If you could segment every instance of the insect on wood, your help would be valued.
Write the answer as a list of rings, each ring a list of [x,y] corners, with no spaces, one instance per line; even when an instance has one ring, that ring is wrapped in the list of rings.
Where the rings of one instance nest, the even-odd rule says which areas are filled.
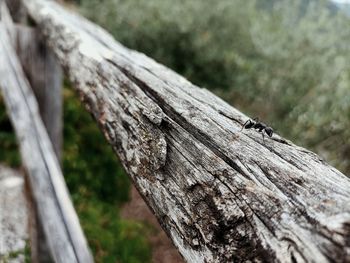
[[[252,128],[257,130],[257,131],[262,133],[263,140],[265,143],[264,136],[265,132],[269,137],[272,137],[274,132],[272,127],[267,126],[266,124],[259,121],[259,118],[255,117],[257,118],[247,120],[243,125],[241,131],[244,129],[250,129]]]

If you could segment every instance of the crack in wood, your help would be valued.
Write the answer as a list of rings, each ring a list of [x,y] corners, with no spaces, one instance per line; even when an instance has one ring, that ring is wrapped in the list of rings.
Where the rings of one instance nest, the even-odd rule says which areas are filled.
[[[277,136],[264,142],[255,134],[239,131],[246,116],[209,92],[197,87],[170,70],[141,54],[123,47],[104,31],[90,22],[69,13],[55,3],[39,0],[27,0],[23,3],[28,7],[30,14],[40,27],[76,86],[77,91],[92,98],[88,103],[100,123],[100,127],[106,134],[128,173],[186,260],[190,262],[265,262],[330,262],[325,254],[335,253],[334,258],[338,261],[350,259],[348,236],[350,232],[347,215],[350,211],[347,205],[350,201],[350,180],[313,154]],[[342,252],[331,240],[344,244]],[[160,136],[165,142],[160,148],[157,144]],[[159,155],[160,149],[166,149],[166,155]]]

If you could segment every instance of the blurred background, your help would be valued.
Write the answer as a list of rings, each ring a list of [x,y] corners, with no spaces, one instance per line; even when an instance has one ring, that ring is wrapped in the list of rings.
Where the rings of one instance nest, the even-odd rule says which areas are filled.
[[[291,1],[277,0],[242,1],[236,0],[78,0],[66,1],[66,5],[104,27],[119,41],[128,47],[142,52],[171,68],[197,85],[209,89],[235,107],[252,117],[257,116],[274,128],[276,132],[290,140],[317,153],[345,174],[350,175],[350,1],[295,0]],[[130,182],[93,120],[80,103],[67,80],[64,84],[64,138],[63,171],[82,225],[97,262],[155,262],[154,251],[159,248],[161,241],[153,239],[160,233],[153,223],[138,216],[130,216],[136,205],[130,203]],[[0,98],[0,162],[4,162],[17,168],[20,164],[15,137],[5,111],[3,103]],[[175,255],[172,262],[181,262],[179,257]]]

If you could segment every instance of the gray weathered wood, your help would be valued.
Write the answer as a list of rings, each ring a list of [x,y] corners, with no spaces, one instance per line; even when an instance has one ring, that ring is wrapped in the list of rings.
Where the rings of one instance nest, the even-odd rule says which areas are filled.
[[[0,0],[0,20],[7,25],[6,27],[7,33],[10,37],[10,42],[11,40],[12,45],[15,45],[16,39],[16,33],[15,28],[14,30],[15,25],[12,18],[9,10],[6,3],[5,4],[5,0]]]
[[[62,97],[62,71],[54,56],[50,50],[46,48],[41,36],[37,29],[24,26],[16,26],[17,35],[16,42],[17,46],[16,50],[21,62],[21,64],[33,90],[39,106],[40,114],[54,148],[57,157],[60,161],[62,148],[62,130],[63,126],[62,121],[63,116],[62,107],[63,102]]]
[[[315,154],[275,135],[263,142],[260,134],[253,130],[240,132],[241,126],[247,117],[205,89],[200,89],[175,73],[142,54],[127,49],[116,42],[108,33],[91,23],[50,1],[28,0],[23,2],[45,36],[49,45],[65,68],[86,107],[95,117],[106,137],[118,155],[128,173],[185,259],[191,262],[350,262],[350,180]]]
[[[62,106],[63,102],[62,95],[62,70],[49,49],[47,49],[38,30],[34,28],[22,25],[16,25],[15,30],[9,31],[15,33],[13,37],[17,53],[20,59],[21,64],[33,90],[39,106],[40,114],[58,159],[61,160],[62,148],[62,130],[63,126],[62,121],[63,117]],[[31,249],[33,262],[52,262],[40,219],[37,213],[34,213],[36,220],[36,232],[31,230],[32,236]],[[21,1],[8,1],[7,5],[12,9],[12,15],[16,21],[23,22],[26,20],[24,9],[19,3]],[[20,19],[22,15],[25,19]],[[36,208],[35,203],[32,208]]]
[[[80,227],[78,219],[70,200],[58,162],[43,124],[39,116],[39,111],[37,103],[22,70],[6,29],[6,24],[0,21],[0,85],[5,101],[11,121],[15,129],[19,143],[23,162],[29,175],[30,182],[34,197],[43,225],[46,238],[53,258],[55,262],[93,262],[92,258],[87,246],[86,240]]]
[[[1,17],[8,24],[7,28],[8,32],[11,36],[11,40],[16,49],[18,55],[20,59],[22,66],[34,92],[39,105],[40,113],[42,119],[54,148],[57,157],[60,161],[62,146],[62,98],[61,94],[62,80],[62,71],[59,65],[56,61],[51,51],[44,44],[39,33],[36,29],[21,25],[14,25],[10,14],[6,8],[1,8]],[[32,228],[31,243],[31,254],[34,262],[52,262],[45,237],[40,219],[37,213],[33,213],[36,219],[36,232]],[[18,14],[17,10],[25,9],[19,5],[19,2],[14,1],[6,3],[12,8],[12,15]],[[32,208],[36,209],[35,203]]]
[[[27,19],[25,8],[21,4],[21,0],[0,0],[0,2],[3,1],[5,1],[8,7],[15,22],[19,23],[21,22],[25,22]]]
[[[28,181],[28,177],[27,175],[26,188],[26,197],[28,205],[29,229],[29,236],[30,254],[31,262],[40,263],[50,263],[54,262],[51,255],[49,246],[45,236],[44,225],[40,222],[45,221],[40,218],[38,207],[36,204],[35,199],[33,195],[33,189]]]

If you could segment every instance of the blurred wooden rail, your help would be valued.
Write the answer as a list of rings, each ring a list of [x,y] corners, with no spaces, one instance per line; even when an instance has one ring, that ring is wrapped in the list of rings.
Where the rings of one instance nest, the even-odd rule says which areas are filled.
[[[260,134],[255,131],[240,131],[241,125],[249,118],[206,90],[198,88],[177,74],[142,54],[125,48],[98,26],[66,10],[56,3],[42,0],[24,0],[23,4],[74,85],[86,107],[93,115],[133,181],[184,258],[189,262],[350,262],[350,180],[315,154],[277,136],[263,142]],[[17,56],[8,48],[0,57],[4,62]],[[14,76],[23,78],[20,67],[16,66],[11,71]],[[15,126],[21,124],[22,118],[11,117]],[[39,120],[30,118],[25,120],[38,126]],[[31,95],[26,94],[21,100],[33,100]],[[19,137],[26,136],[25,130],[18,130]],[[5,88],[5,97],[11,97],[11,92]],[[47,136],[41,127],[39,138]],[[14,115],[13,108],[9,107],[9,113]],[[19,140],[23,148],[26,140]],[[30,163],[25,165],[30,170]]]
[[[59,164],[47,133],[39,114],[39,108],[29,83],[25,75],[15,51],[14,43],[17,43],[16,32],[16,28],[12,22],[5,5],[1,2],[0,47],[0,83],[1,89],[10,118],[16,132],[19,143],[23,163],[28,173],[30,184],[41,222],[52,258],[56,262],[91,262],[93,261],[90,253],[76,214],[67,191]],[[36,72],[36,74],[44,74],[44,72]]]

